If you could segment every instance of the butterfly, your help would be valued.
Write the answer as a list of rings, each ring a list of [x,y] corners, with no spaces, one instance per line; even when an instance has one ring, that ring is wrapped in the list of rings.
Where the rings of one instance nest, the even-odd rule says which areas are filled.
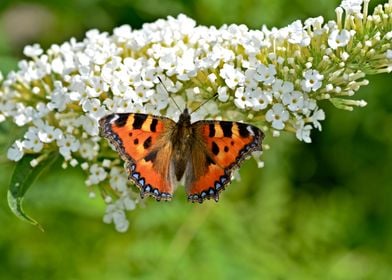
[[[158,201],[172,199],[175,184],[184,177],[184,183],[189,201],[202,203],[206,199],[212,199],[219,200],[219,194],[231,180],[232,173],[251,152],[262,150],[262,142],[264,135],[260,129],[252,125],[239,122],[206,120],[202,120],[192,123],[189,111],[185,109],[176,122],[169,118],[147,114],[135,113],[116,113],[108,115],[99,120],[99,124],[102,136],[108,139],[118,152],[125,163],[129,178],[140,190],[141,197],[152,196]]]

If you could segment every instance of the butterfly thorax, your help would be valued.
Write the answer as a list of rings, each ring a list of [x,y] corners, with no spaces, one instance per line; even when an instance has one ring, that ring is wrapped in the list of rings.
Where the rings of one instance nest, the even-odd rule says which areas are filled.
[[[192,141],[194,141],[193,135],[190,115],[187,108],[180,116],[178,121],[175,126],[171,135],[172,149],[173,153],[172,158],[172,162],[174,166],[175,175],[177,180],[181,179],[186,169],[187,163],[191,154]]]

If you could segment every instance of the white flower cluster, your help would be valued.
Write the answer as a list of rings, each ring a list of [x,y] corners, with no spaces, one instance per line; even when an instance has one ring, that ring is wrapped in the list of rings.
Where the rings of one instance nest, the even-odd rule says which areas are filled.
[[[124,211],[134,207],[127,199],[132,201],[122,163],[99,136],[98,119],[111,112],[140,112],[161,115],[176,119],[180,113],[168,95],[174,98],[177,104],[193,108],[217,92],[217,99],[206,104],[192,116],[193,120],[204,118],[251,122],[278,135],[281,130],[294,132],[299,140],[311,142],[310,133],[313,128],[321,130],[320,122],[326,117],[318,102],[329,99],[338,108],[350,109],[354,106],[364,106],[366,102],[349,99],[362,85],[366,85],[365,75],[391,71],[392,61],[391,32],[392,0],[383,6],[377,7],[373,15],[367,15],[367,1],[344,0],[337,10],[337,21],[324,22],[322,17],[308,19],[304,23],[297,21],[284,28],[268,30],[265,26],[260,30],[250,30],[244,25],[225,25],[219,28],[196,25],[195,21],[183,15],[145,24],[141,30],[132,30],[130,26],[125,25],[115,29],[112,35],[94,30],[89,31],[82,43],[73,39],[60,45],[52,45],[45,53],[39,45],[27,46],[23,52],[30,59],[19,62],[19,69],[0,81],[0,121],[10,117],[18,126],[28,126],[27,132],[8,149],[8,158],[17,162],[27,153],[41,154],[56,150],[64,157],[64,166],[80,166],[88,172],[87,186],[99,185],[102,193],[114,193],[122,202],[107,199],[109,206],[104,219],[108,222],[114,221],[118,229],[125,230],[127,226]],[[161,78],[168,92],[160,86],[157,77]],[[346,12],[343,21],[343,8]]]

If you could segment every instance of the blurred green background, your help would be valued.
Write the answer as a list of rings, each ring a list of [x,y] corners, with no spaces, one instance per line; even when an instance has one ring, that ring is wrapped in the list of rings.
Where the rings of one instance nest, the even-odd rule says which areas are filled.
[[[138,208],[129,215],[131,225],[127,233],[122,234],[102,222],[105,205],[101,198],[89,199],[81,170],[63,170],[59,165],[45,173],[31,188],[25,200],[25,209],[42,223],[46,230],[43,234],[38,229],[20,221],[10,213],[6,200],[6,193],[13,167],[5,158],[7,148],[18,135],[18,130],[6,123],[0,124],[0,279],[270,279],[392,279],[392,99],[390,91],[392,83],[390,74],[370,77],[370,85],[359,92],[356,97],[369,101],[367,107],[350,112],[337,110],[329,104],[322,104],[327,116],[322,132],[313,133],[313,144],[299,143],[292,134],[266,140],[272,147],[264,156],[266,167],[259,171],[253,161],[246,162],[241,170],[242,181],[233,183],[222,195],[221,201],[194,205],[187,202],[183,190],[179,189],[172,203],[157,203],[149,199],[144,208]],[[21,57],[24,45],[38,42],[45,48],[54,43],[60,43],[72,37],[82,39],[85,31],[94,28],[109,32],[116,26],[127,23],[138,29],[143,23],[182,12],[192,17],[200,24],[244,23],[253,28],[259,28],[263,24],[281,27],[295,20],[322,15],[327,19],[334,19],[334,10],[340,1],[270,0],[116,0],[42,0],[32,1],[0,0],[0,69],[5,73],[14,68]],[[371,1],[372,7],[384,1]]]

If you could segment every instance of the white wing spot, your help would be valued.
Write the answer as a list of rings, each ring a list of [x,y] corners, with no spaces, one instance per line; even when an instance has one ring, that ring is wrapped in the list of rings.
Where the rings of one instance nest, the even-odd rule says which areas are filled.
[[[114,116],[110,119],[110,123],[114,123],[119,117],[119,116],[120,115],[117,114],[113,115]]]
[[[256,135],[255,134],[251,126],[247,126],[247,129],[252,136]]]

